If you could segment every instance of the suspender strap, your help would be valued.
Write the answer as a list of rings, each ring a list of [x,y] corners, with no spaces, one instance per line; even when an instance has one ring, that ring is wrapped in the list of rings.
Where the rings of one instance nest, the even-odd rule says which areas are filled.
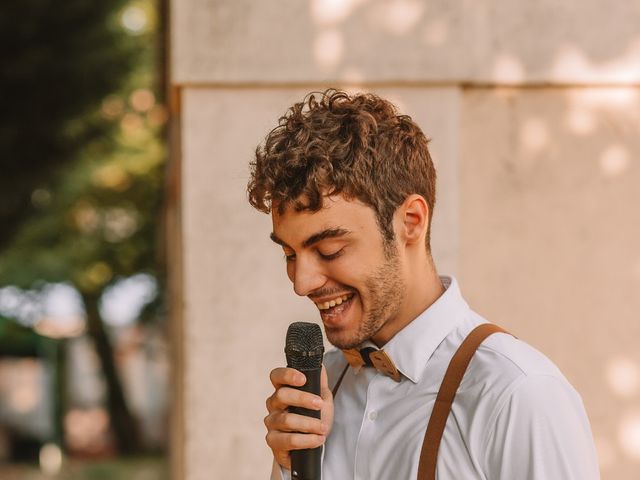
[[[420,456],[418,471],[418,480],[435,480],[438,451],[442,437],[455,395],[470,362],[474,354],[482,342],[490,335],[500,332],[507,333],[496,325],[486,323],[477,327],[467,336],[454,355],[448,367],[440,387],[427,428]]]
[[[335,397],[339,388],[350,365],[348,363],[343,370],[338,380],[333,388],[332,392],[332,396]]]

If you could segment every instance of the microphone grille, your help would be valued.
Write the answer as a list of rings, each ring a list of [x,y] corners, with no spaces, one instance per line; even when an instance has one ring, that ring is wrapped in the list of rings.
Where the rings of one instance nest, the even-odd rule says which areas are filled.
[[[320,368],[322,363],[324,348],[322,334],[320,327],[316,323],[302,322],[294,322],[288,327],[286,338],[285,353],[288,366],[299,370],[308,370]]]

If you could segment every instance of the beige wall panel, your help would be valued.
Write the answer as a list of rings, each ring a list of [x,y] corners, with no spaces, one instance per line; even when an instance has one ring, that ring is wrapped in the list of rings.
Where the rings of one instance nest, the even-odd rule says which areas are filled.
[[[640,0],[617,1],[614,9],[605,0],[545,0],[533,2],[506,0],[276,0],[267,1],[249,0],[224,1],[202,0],[172,1],[172,66],[174,83],[244,83],[366,81],[373,82],[397,81],[490,82],[579,82],[640,82]]]
[[[270,454],[264,442],[264,400],[271,390],[267,375],[271,368],[284,363],[283,347],[286,328],[293,321],[316,321],[319,315],[309,301],[295,296],[286,276],[281,251],[267,238],[271,228],[269,216],[255,212],[246,201],[245,189],[250,161],[256,144],[261,141],[287,107],[304,95],[304,91],[287,89],[239,90],[228,89],[210,90],[193,89],[183,92],[182,120],[183,168],[184,318],[185,458],[185,480],[208,480],[215,478],[253,479],[267,477],[270,466]],[[417,120],[432,139],[432,150],[439,166],[440,201],[434,223],[434,254],[448,272],[456,268],[455,252],[457,207],[457,154],[459,95],[456,89],[395,89],[379,92],[392,98]]]
[[[463,98],[461,164],[461,247],[460,256],[462,287],[472,307],[540,349],[558,364],[583,397],[593,428],[605,480],[635,480],[640,470],[640,328],[640,215],[640,93],[637,89],[468,90]]]

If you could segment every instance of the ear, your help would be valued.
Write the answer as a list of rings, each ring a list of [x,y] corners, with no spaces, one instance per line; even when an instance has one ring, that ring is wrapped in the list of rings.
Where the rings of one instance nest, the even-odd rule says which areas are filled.
[[[429,207],[424,197],[418,194],[412,194],[405,199],[399,210],[401,214],[402,227],[403,231],[403,236],[407,245],[414,244],[424,245],[426,235],[429,223],[429,216],[430,214]]]

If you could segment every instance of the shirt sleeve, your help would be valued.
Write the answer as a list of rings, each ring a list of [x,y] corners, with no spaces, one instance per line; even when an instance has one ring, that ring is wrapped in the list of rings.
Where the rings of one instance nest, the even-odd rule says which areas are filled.
[[[521,378],[498,408],[494,426],[489,425],[485,449],[488,480],[547,480],[552,479],[575,480],[600,480],[597,457],[587,416],[580,397],[565,379],[549,375],[528,375]]]
[[[270,480],[291,480],[290,471],[280,466],[274,459],[272,467],[272,471],[271,475]]]

